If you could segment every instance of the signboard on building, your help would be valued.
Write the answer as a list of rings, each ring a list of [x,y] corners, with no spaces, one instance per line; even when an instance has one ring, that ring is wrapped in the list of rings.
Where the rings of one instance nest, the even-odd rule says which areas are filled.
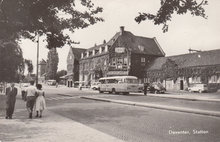
[[[124,53],[125,51],[125,47],[116,47],[115,50],[116,53]]]

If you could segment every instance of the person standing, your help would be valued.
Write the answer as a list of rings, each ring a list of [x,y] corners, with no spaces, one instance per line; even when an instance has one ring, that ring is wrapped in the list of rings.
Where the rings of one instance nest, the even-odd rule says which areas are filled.
[[[6,88],[6,117],[4,118],[8,119],[12,119],[12,116],[14,112],[15,102],[16,102],[17,88],[13,87],[16,85],[13,83],[12,84],[11,82],[10,87]]]
[[[41,84],[37,84],[37,94],[38,98],[37,96],[35,106],[36,113],[36,117],[42,118],[40,117],[42,117],[42,113],[43,111],[46,107],[45,97],[45,93],[42,89],[42,85]]]
[[[144,95],[148,95],[147,94],[148,83],[144,83]]]
[[[35,104],[36,96],[35,96],[37,91],[36,87],[34,85],[34,81],[30,81],[30,85],[31,86],[27,87],[26,92],[26,102],[27,100],[26,105],[27,109],[29,113],[29,118],[32,119],[33,108]]]

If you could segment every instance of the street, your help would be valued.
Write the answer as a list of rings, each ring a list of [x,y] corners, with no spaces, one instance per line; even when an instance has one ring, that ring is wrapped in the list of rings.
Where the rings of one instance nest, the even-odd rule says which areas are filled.
[[[77,122],[122,140],[130,142],[169,142],[173,141],[178,142],[186,141],[205,142],[215,142],[220,141],[220,117],[207,116],[190,113],[185,113],[176,111],[172,111],[136,106],[91,100],[80,98],[82,96],[95,96],[119,99],[127,98],[135,100],[139,100],[151,102],[160,103],[184,107],[208,108],[216,110],[220,108],[218,102],[192,101],[148,96],[122,95],[100,94],[96,91],[86,89],[81,91],[76,88],[65,88],[45,87],[46,94],[47,110],[59,115]],[[24,108],[24,102],[19,98],[16,104],[16,108],[20,109]]]
[[[176,112],[147,108],[143,108],[139,107],[122,105],[118,104],[81,99],[77,97],[73,99],[65,99],[57,101],[48,100],[48,104],[52,107],[50,110],[54,112],[86,125],[126,141],[140,142],[149,141],[168,141],[166,142],[175,141],[210,141],[211,138],[215,141],[220,141],[220,136],[218,135],[220,131],[220,126],[216,125],[220,123],[220,119],[215,117],[203,116],[192,114]],[[200,107],[209,105],[214,109],[219,109],[220,107],[219,103],[202,102],[190,101],[186,101],[173,99],[157,98],[149,97],[147,98],[149,102],[169,103],[174,104],[182,106],[186,106],[191,105],[195,107]],[[89,95],[99,95],[101,94],[87,92],[82,93],[76,89],[72,96]],[[189,131],[190,134],[172,134],[172,131]],[[203,130],[208,132],[208,134],[195,134],[197,129],[197,131]],[[113,95],[114,98],[128,97],[124,95],[117,96]],[[112,95],[106,94],[102,95],[110,97]],[[140,96],[143,97],[147,96]]]

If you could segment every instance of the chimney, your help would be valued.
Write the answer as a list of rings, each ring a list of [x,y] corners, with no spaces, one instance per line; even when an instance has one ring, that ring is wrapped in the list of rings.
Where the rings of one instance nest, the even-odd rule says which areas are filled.
[[[106,40],[105,41],[104,39],[103,44],[106,44]]]
[[[123,34],[124,32],[124,26],[120,26],[120,33]]]

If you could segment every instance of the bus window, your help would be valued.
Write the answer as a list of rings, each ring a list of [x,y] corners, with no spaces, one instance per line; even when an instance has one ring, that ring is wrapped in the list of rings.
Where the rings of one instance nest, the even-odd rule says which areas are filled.
[[[103,84],[105,83],[105,80],[99,80],[100,83]]]
[[[126,78],[125,81],[127,83],[133,83],[137,84],[138,82],[138,80],[136,79],[132,79]]]

